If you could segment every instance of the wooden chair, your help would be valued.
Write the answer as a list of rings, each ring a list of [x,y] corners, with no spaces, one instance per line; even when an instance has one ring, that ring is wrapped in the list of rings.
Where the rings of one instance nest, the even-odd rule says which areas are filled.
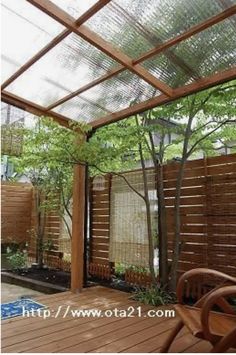
[[[217,353],[226,351],[232,347],[236,347],[236,312],[227,300],[229,297],[236,296],[236,278],[230,276],[220,272],[211,269],[201,268],[197,268],[184,273],[179,279],[177,287],[177,297],[178,303],[174,306],[180,319],[172,331],[161,350],[161,352],[167,352],[173,341],[184,325],[187,327],[194,336],[208,341],[212,344],[212,348],[211,352]],[[192,281],[194,277],[200,277],[206,278],[212,277],[223,280],[223,284],[221,284],[200,298],[193,306],[184,305],[184,292],[186,284]],[[212,310],[213,306],[218,306],[221,310],[221,312]]]

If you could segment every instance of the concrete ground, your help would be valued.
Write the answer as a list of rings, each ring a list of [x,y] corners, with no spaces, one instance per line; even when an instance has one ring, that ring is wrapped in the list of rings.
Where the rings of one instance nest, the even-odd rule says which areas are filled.
[[[43,293],[29,289],[29,288],[22,287],[17,285],[5,283],[1,283],[1,303],[5,303],[17,300],[18,299],[23,296],[32,298],[41,295],[43,295]]]

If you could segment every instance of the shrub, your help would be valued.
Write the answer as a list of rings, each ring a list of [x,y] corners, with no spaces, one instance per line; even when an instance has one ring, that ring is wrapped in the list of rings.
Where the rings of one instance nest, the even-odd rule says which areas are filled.
[[[168,292],[164,289],[159,287],[160,286],[151,286],[150,288],[144,289],[138,288],[135,292],[132,298],[135,300],[143,303],[149,305],[157,306],[164,305],[177,302],[176,301],[176,299],[175,294]]]
[[[9,261],[11,268],[15,271],[19,271],[27,267],[27,253],[22,251],[20,251],[18,250],[7,257],[7,258]]]

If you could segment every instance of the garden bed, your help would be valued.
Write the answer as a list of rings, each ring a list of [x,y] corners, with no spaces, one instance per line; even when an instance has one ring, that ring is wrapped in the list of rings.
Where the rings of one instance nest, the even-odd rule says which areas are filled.
[[[5,282],[22,286],[26,287],[42,292],[49,294],[59,292],[64,292],[70,289],[70,273],[56,270],[44,269],[35,269],[30,269],[16,273],[8,270],[1,273],[2,281]]]

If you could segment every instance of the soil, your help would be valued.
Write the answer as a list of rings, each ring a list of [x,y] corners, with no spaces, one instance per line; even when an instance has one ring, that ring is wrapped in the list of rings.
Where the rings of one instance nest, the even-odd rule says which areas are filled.
[[[20,272],[14,272],[7,267],[2,267],[6,272],[30,279],[45,282],[54,285],[59,286],[70,289],[71,273],[58,270],[45,268],[41,268],[39,269],[34,267],[19,271]],[[102,280],[98,278],[89,276],[87,280],[88,282],[87,286],[92,286],[90,285],[98,284],[125,292],[134,292],[136,287],[129,285],[123,280],[115,277],[110,281]]]
[[[38,269],[30,268],[26,270],[18,272],[17,275],[24,276],[26,277],[34,280],[46,282],[54,285],[61,286],[66,288],[70,288],[70,281],[71,277],[69,272],[59,271],[60,270],[44,269]]]

